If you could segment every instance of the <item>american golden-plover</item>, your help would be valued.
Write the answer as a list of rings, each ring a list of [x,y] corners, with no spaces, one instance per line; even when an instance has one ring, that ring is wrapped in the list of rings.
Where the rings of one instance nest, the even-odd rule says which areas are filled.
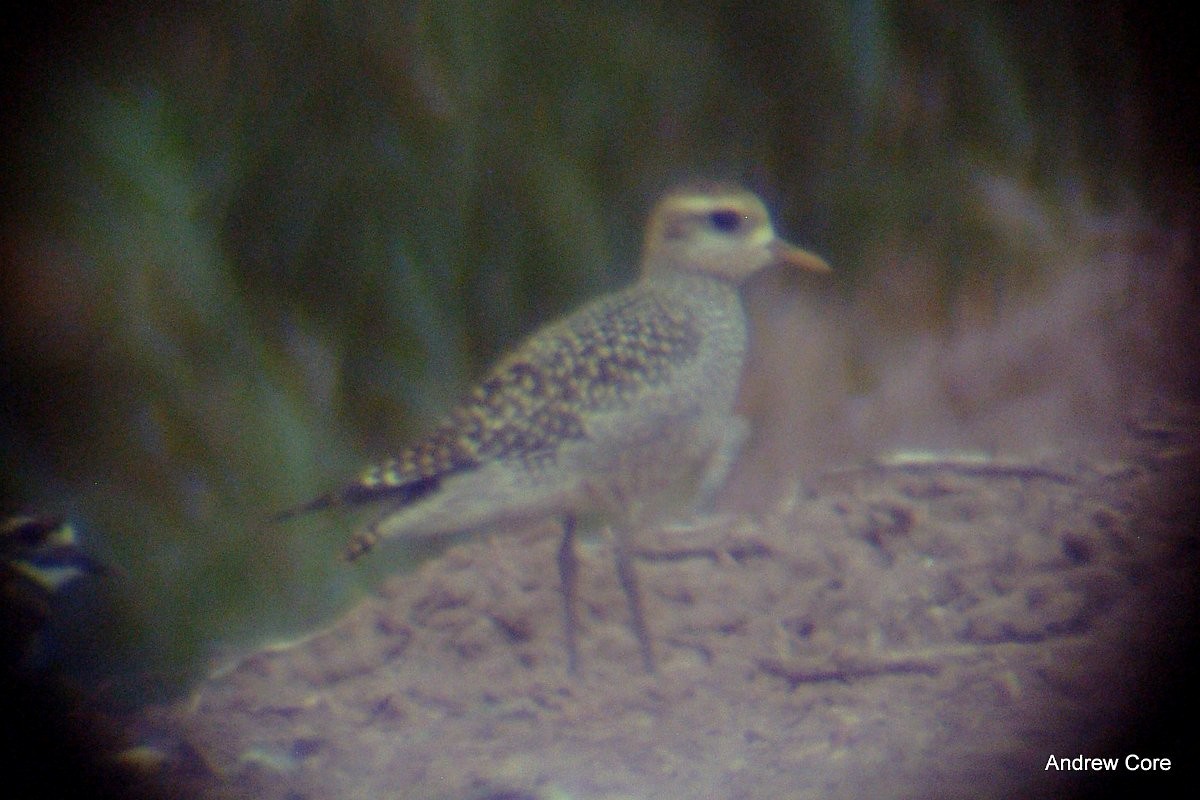
[[[654,671],[654,658],[630,551],[631,533],[664,498],[707,494],[720,486],[745,435],[745,425],[732,414],[747,344],[747,321],[738,287],[747,277],[775,263],[823,273],[830,267],[820,258],[777,238],[764,204],[756,195],[737,187],[718,185],[676,190],[660,200],[647,223],[638,281],[624,290],[594,300],[568,316],[543,327],[498,362],[438,427],[394,458],[363,472],[357,481],[281,515],[366,503],[384,504],[386,512],[354,536],[344,555],[353,561],[385,538],[431,536],[556,518],[564,533],[558,553],[568,670],[577,671],[575,530],[579,515],[598,516],[610,525],[617,573],[646,671]]]

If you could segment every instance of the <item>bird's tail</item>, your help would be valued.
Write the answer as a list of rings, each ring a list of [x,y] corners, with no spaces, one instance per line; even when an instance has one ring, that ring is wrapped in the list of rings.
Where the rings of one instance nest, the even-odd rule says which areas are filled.
[[[268,520],[273,523],[283,522],[305,514],[337,508],[360,506],[366,504],[386,501],[398,507],[410,505],[436,490],[441,482],[443,475],[420,476],[399,484],[368,484],[356,482],[275,514]]]

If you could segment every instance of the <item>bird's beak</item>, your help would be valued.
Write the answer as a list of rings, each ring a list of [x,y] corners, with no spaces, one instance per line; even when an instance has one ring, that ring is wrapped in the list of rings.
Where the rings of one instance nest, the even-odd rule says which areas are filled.
[[[772,251],[778,263],[795,267],[816,273],[827,273],[833,271],[828,263],[819,256],[782,240],[778,239],[772,243]]]

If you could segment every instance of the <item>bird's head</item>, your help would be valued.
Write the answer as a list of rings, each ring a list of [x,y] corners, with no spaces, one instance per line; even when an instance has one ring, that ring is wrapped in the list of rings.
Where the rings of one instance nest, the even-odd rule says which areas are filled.
[[[766,208],[756,195],[738,187],[716,186],[697,189],[683,189],[668,193],[655,207],[648,223],[642,258],[642,273],[652,275],[672,271],[695,272],[713,275],[734,282],[739,282],[766,267],[776,263],[816,272],[830,272],[828,264],[818,256],[788,243],[776,235]]]

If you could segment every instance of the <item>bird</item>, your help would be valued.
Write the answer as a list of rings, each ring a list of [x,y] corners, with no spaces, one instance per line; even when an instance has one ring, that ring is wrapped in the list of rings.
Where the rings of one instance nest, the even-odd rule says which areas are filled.
[[[778,237],[762,199],[736,184],[692,184],[668,192],[652,209],[644,235],[638,276],[630,286],[593,300],[533,333],[500,359],[433,430],[392,457],[365,470],[353,482],[279,514],[277,519],[334,508],[378,504],[383,512],[351,538],[343,557],[354,562],[385,539],[435,536],[556,519],[563,533],[557,556],[568,673],[578,673],[576,527],[581,517],[605,519],[611,532],[615,567],[645,672],[654,673],[656,663],[631,554],[633,531],[668,498],[706,496],[722,485],[749,430],[733,410],[748,342],[748,323],[739,288],[749,277],[775,264],[823,274],[832,270],[824,259]]]
[[[113,575],[112,570],[90,556],[81,548],[73,523],[63,517],[42,514],[18,513],[0,517],[0,666],[16,664],[27,656],[50,617],[52,598],[66,586],[85,575],[104,576]]]

